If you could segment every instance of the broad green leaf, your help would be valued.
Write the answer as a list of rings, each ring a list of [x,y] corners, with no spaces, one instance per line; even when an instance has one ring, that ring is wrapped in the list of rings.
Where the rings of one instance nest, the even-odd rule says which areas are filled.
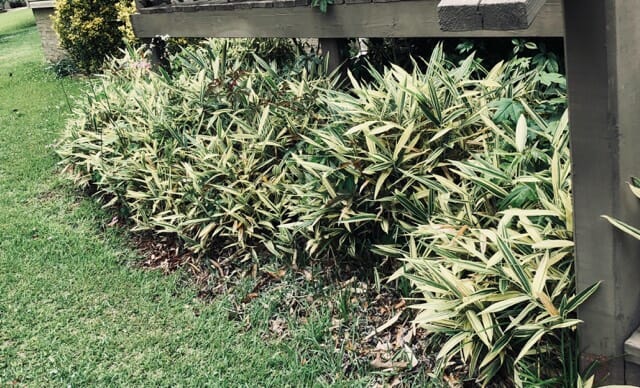
[[[581,376],[578,376],[578,380],[577,387],[575,388],[592,388],[594,384],[595,376],[596,375],[593,375],[590,377],[585,381],[583,381]]]
[[[420,325],[425,325],[429,324],[433,322],[438,322],[446,320],[455,317],[456,313],[452,311],[436,312],[438,311],[423,310],[415,317],[414,322]]]
[[[537,269],[533,280],[532,287],[533,292],[537,295],[539,293],[543,291],[546,282],[547,276],[548,267],[550,256],[549,251],[546,251]]]
[[[374,193],[374,199],[377,199],[378,195],[384,184],[387,178],[388,178],[392,171],[388,170],[389,171],[382,172],[378,178],[376,182]]]
[[[628,183],[630,189],[634,195],[640,199],[640,187],[636,186],[631,183]]]
[[[529,303],[522,308],[514,319],[510,317],[511,321],[509,324],[504,330],[508,332],[516,328],[521,326],[522,322],[526,322],[525,319],[527,318],[531,319],[530,314],[532,314],[535,310],[540,309],[538,305],[533,303]]]
[[[492,348],[486,355],[483,360],[480,364],[480,368],[484,367],[490,363],[497,357],[501,354],[501,353],[510,343],[513,337],[513,332],[508,332],[502,336],[494,343]]]
[[[527,295],[520,295],[522,296],[511,297],[508,299],[498,302],[492,304],[486,308],[480,313],[481,315],[498,313],[503,311],[515,305],[531,300],[531,297]]]
[[[596,292],[600,284],[600,281],[587,288],[582,291],[568,300],[567,304],[561,314],[565,315],[575,310],[581,305],[592,295]]]
[[[397,163],[400,154],[403,150],[413,134],[415,127],[414,123],[411,123],[402,129],[402,135],[398,140],[394,149],[393,154],[393,158]]]
[[[545,250],[549,250],[553,249],[573,247],[575,242],[567,240],[546,240],[533,244],[532,247],[534,249]]]
[[[501,252],[509,264],[511,268],[514,272],[518,280],[518,282],[524,291],[530,295],[532,295],[532,291],[530,282],[528,277],[524,269],[517,259],[513,254],[510,247],[502,237],[498,236],[497,244]]]
[[[536,345],[544,335],[547,331],[544,329],[539,329],[535,334],[531,336],[527,342],[525,344],[516,358],[513,364],[517,364],[523,357],[525,357],[532,347]]]
[[[467,310],[466,313],[467,318],[471,326],[483,343],[489,348],[491,347],[491,342],[486,332],[487,330],[475,312],[471,310]]]
[[[460,332],[452,337],[443,344],[441,348],[436,357],[436,359],[449,358],[453,355],[452,352],[459,346],[461,342],[468,339],[469,335],[467,332]]]

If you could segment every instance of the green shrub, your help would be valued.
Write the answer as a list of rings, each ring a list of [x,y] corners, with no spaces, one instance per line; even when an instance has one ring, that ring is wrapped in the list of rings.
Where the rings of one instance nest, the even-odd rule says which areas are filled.
[[[58,34],[61,45],[75,62],[78,68],[87,73],[98,71],[107,57],[116,55],[124,45],[123,36],[120,29],[124,24],[118,17],[118,6],[120,2],[128,4],[128,0],[56,0],[56,4],[54,18],[54,28]]]
[[[26,1],[22,0],[9,0],[8,3],[11,8],[15,8],[22,7],[26,6]]]
[[[570,190],[570,170],[567,117],[566,113],[559,119],[548,123],[535,116],[529,124],[523,116],[515,127],[490,125],[492,134],[486,137],[494,145],[472,155],[466,161],[451,161],[452,180],[447,179],[447,189],[431,192],[439,208],[429,222],[412,231],[409,247],[401,253],[407,265],[401,272],[413,282],[422,302],[414,307],[419,311],[416,322],[434,334],[442,334],[446,339],[438,355],[440,371],[457,355],[469,367],[469,374],[484,384],[496,379],[526,386],[538,386],[541,380],[555,386],[575,386],[578,379],[573,329],[578,324],[574,311],[598,286],[591,287],[578,296],[574,291],[572,209]],[[477,210],[465,211],[466,206],[485,202],[492,196],[500,197],[498,204],[509,198],[508,206],[496,206],[498,211],[489,218],[480,217]],[[457,193],[459,198],[453,198],[450,193]]]
[[[557,84],[545,86],[539,81],[544,77],[540,71],[529,69],[528,63],[518,60],[498,65],[485,74],[471,56],[456,67],[446,61],[441,50],[437,48],[422,72],[416,65],[410,74],[396,65],[382,74],[370,69],[373,82],[366,84],[352,79],[352,88],[349,93],[331,92],[324,98],[331,124],[310,130],[314,134],[309,140],[308,154],[297,155],[297,163],[307,169],[306,186],[299,189],[303,200],[298,208],[300,221],[291,227],[307,235],[309,252],[343,257],[364,258],[386,256],[374,246],[381,244],[406,244],[405,234],[419,225],[426,223],[439,211],[431,193],[435,190],[448,191],[447,183],[453,179],[449,160],[466,160],[477,150],[493,147],[491,140],[497,137],[492,130],[491,114],[506,122],[513,121],[531,105],[543,114],[558,114],[564,103],[563,95]],[[484,188],[486,194],[480,202],[468,204],[456,191],[448,194],[462,205],[459,211],[474,212],[481,223],[490,221],[502,208],[527,206],[528,193],[526,184],[516,188],[519,196],[507,197],[507,189],[495,184]],[[546,94],[556,99],[545,102]]]
[[[289,226],[306,236],[308,252],[322,256],[382,259],[386,257],[403,260],[407,265],[394,278],[403,275],[414,284],[419,301],[416,322],[435,336],[442,335],[443,345],[438,357],[440,373],[456,355],[468,365],[469,377],[485,384],[494,380],[537,385],[542,380],[574,387],[578,377],[573,330],[579,321],[574,318],[574,310],[596,287],[574,297],[572,212],[565,86],[563,77],[521,58],[500,64],[485,72],[471,56],[457,66],[447,62],[438,48],[422,71],[416,65],[411,73],[395,66],[381,74],[371,69],[372,83],[364,84],[353,79],[350,93],[329,92],[325,98],[330,124],[310,130],[305,154],[301,152],[293,159],[308,173],[299,187],[298,222]]]
[[[138,40],[135,36],[132,25],[130,20],[130,16],[136,12],[135,0],[126,1],[122,0],[115,4],[118,19],[121,23],[118,28],[122,36],[123,41],[130,45],[134,45],[138,43]]]
[[[309,113],[315,111],[320,87],[331,87],[331,79],[310,75],[305,66],[279,73],[276,63],[270,65],[253,55],[252,41],[212,41],[196,50],[190,48],[172,59],[173,75],[149,71],[149,64],[134,51],[121,60],[115,61],[79,107],[59,151],[64,163],[72,166],[81,184],[95,183],[100,193],[113,199],[110,203],[125,206],[136,228],[178,234],[194,251],[219,252],[233,247],[236,255],[257,258],[261,251],[280,256],[286,251],[291,258],[295,254],[290,233],[278,225],[287,220],[291,197],[284,188],[295,172],[289,169],[287,160],[312,118]]]
[[[467,362],[469,377],[485,384],[497,380],[536,386],[542,380],[555,385],[575,385],[577,367],[574,310],[595,288],[576,297],[574,287],[567,115],[564,78],[526,59],[515,59],[486,70],[471,56],[457,65],[448,62],[439,48],[427,63],[408,72],[396,66],[381,72],[370,69],[370,84],[352,78],[349,92],[337,91],[332,79],[324,75],[324,64],[315,57],[295,56],[285,44],[282,56],[265,44],[271,64],[255,56],[261,42],[252,40],[214,40],[201,47],[187,49],[171,58],[173,73],[153,72],[138,50],[114,61],[78,107],[57,152],[82,185],[94,184],[109,204],[124,207],[136,228],[177,235],[194,251],[237,259],[296,261],[300,246],[311,256],[334,261],[350,258],[378,265],[382,260],[405,263],[392,279],[403,276],[413,283],[418,301],[416,322],[441,341],[437,372],[441,372],[454,360]]]
[[[486,67],[491,67],[499,62],[517,57],[530,57],[533,64],[546,67],[550,72],[557,73],[563,70],[564,59],[563,54],[563,38],[523,38],[503,39],[471,38],[371,38],[366,41],[367,50],[366,59],[372,63],[377,69],[393,64],[408,69],[414,64],[412,58],[431,52],[439,45],[442,45],[443,49],[447,54],[448,59],[454,63],[463,60],[471,53],[475,53],[476,60]]]

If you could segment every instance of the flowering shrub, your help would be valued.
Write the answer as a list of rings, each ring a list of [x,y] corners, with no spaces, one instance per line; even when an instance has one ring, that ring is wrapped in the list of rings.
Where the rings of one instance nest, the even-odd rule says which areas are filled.
[[[131,44],[138,42],[138,41],[133,31],[132,25],[130,21],[130,15],[136,12],[135,0],[120,0],[116,5],[116,9],[118,14],[118,18],[122,23],[118,28],[122,35],[123,40],[128,43]]]
[[[94,72],[100,69],[106,57],[115,55],[124,44],[122,28],[125,24],[119,19],[118,4],[122,3],[121,8],[129,5],[129,0],[57,0],[54,17],[54,27],[59,37],[61,46],[67,51],[80,70],[87,73]]]

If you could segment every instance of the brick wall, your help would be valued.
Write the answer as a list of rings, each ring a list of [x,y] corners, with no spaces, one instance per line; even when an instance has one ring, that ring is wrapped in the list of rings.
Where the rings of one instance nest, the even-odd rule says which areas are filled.
[[[65,52],[60,48],[58,38],[53,28],[53,22],[51,18],[54,12],[54,8],[32,8],[35,17],[38,30],[40,34],[44,55],[48,62],[57,62],[65,56]]]

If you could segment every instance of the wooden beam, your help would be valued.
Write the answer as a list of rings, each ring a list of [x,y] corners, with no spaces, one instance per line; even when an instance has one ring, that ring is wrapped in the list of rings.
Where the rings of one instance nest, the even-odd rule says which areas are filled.
[[[527,29],[535,19],[544,4],[546,0],[482,0],[480,4],[480,12],[483,16],[483,29],[498,30]]]
[[[529,28],[547,0],[442,0],[438,5],[438,12],[440,27],[444,31],[502,30],[520,30]]]
[[[600,215],[606,214],[640,226],[640,204],[628,189],[626,182],[631,176],[640,174],[640,131],[637,126],[640,121],[640,74],[636,69],[640,59],[640,10],[637,0],[564,0],[571,142],[575,214],[576,274],[578,291],[602,280],[600,290],[578,310],[578,315],[584,322],[579,328],[580,347],[584,366],[597,359],[602,367],[600,375],[609,377],[602,383],[640,385],[640,374],[631,367],[625,367],[624,342],[640,324],[640,289],[638,279],[640,272],[640,242],[611,227]]]
[[[136,36],[144,38],[166,35],[177,37],[306,37],[329,38],[362,37],[468,37],[469,33],[462,32],[442,31],[439,26],[437,5],[438,0],[417,0],[380,3],[350,4],[336,4],[329,6],[326,15],[311,7],[261,8],[225,10],[208,8],[204,5],[194,12],[182,12],[181,8],[169,7],[153,10],[157,13],[131,15],[131,19]],[[536,19],[528,30],[508,31],[480,31],[472,35],[477,37],[518,36],[536,36],[559,37],[565,35],[560,0],[549,0],[541,9]]]
[[[440,27],[443,31],[460,31],[483,30],[483,20],[479,6],[481,0],[441,0],[438,6],[438,16]]]
[[[29,8],[33,9],[50,8],[55,8],[55,1],[53,0],[48,0],[44,1],[40,0],[38,1],[30,1],[29,4]]]
[[[504,30],[525,30],[529,28],[547,0],[441,0],[438,6],[438,18],[440,22],[440,28],[444,31]]]

